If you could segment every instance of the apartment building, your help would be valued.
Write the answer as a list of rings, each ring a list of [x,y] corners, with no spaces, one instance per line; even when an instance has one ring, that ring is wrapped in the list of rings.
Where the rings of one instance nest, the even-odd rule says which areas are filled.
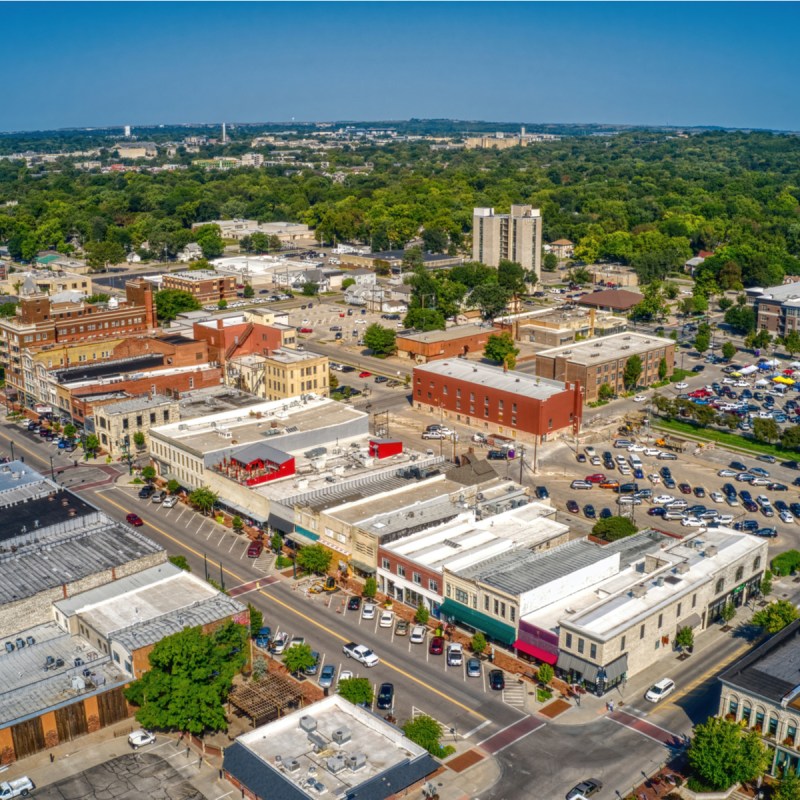
[[[126,453],[133,454],[139,449],[143,450],[149,448],[149,431],[151,427],[170,423],[179,419],[179,404],[177,399],[160,395],[136,397],[119,401],[114,401],[98,404],[94,408],[92,430],[99,438],[102,449],[113,458],[117,458]],[[135,436],[138,432],[144,435],[144,442],[140,449],[135,441]]]
[[[525,440],[543,441],[564,430],[579,432],[582,414],[582,389],[579,381],[551,380],[459,358],[434,361],[414,368],[412,390],[414,408],[433,414],[438,421],[453,419],[487,433],[496,433]]]
[[[212,270],[189,270],[185,271],[166,273],[162,276],[162,290],[177,290],[189,293],[202,304],[215,304],[222,300],[228,301],[236,298],[237,292],[236,276],[230,275],[221,275]]]
[[[226,384],[251,393],[266,400],[276,400],[289,398],[308,392],[327,397],[329,393],[329,360],[327,356],[321,356],[314,353],[281,348],[270,351],[268,355],[254,354],[235,356],[226,362],[224,378]]]
[[[4,292],[15,295],[20,293],[33,294],[37,292],[52,295],[63,292],[77,292],[89,296],[93,294],[92,281],[90,276],[57,269],[38,269],[25,272],[15,272],[10,274],[2,284],[2,288]]]
[[[512,205],[509,214],[497,214],[493,208],[475,208],[473,214],[473,260],[495,267],[504,259],[519,263],[527,271],[534,271],[538,279],[541,275],[542,221],[540,210],[528,205]]]
[[[748,299],[752,303],[756,316],[756,326],[758,330],[767,330],[779,336],[783,336],[792,331],[800,331],[800,283],[787,283],[782,285],[764,289],[754,288],[747,290]]]
[[[579,383],[584,389],[584,402],[592,402],[598,399],[600,388],[603,384],[610,385],[615,394],[624,391],[624,378],[626,363],[635,355],[641,360],[641,374],[637,384],[647,386],[659,380],[659,369],[662,359],[666,361],[667,377],[674,372],[675,342],[669,339],[629,332],[625,332],[544,350],[536,354],[536,373],[543,378]]]

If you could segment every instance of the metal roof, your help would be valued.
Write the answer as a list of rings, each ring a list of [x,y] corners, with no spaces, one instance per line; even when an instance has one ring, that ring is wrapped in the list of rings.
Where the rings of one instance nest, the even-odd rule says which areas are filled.
[[[283,464],[293,459],[294,457],[280,450],[262,442],[257,442],[235,451],[231,456],[231,458],[242,464],[249,464],[256,460],[267,461],[276,464]]]

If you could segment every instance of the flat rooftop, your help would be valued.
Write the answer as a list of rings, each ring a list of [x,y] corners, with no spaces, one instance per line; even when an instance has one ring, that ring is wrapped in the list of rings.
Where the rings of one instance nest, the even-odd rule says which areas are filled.
[[[786,283],[778,286],[763,288],[757,296],[758,299],[771,299],[783,302],[796,301],[800,302],[800,283]]]
[[[249,393],[224,385],[220,385],[191,391],[181,396],[179,403],[179,413],[182,421],[192,419],[227,410],[241,410],[262,404],[263,400]]]
[[[83,638],[69,635],[52,621],[22,631],[3,640],[14,642],[18,637],[24,639],[32,635],[34,643],[7,653],[4,646],[0,652],[0,728],[37,716],[50,709],[129,682],[131,677],[103,653],[98,652]],[[52,657],[54,666],[59,657],[64,664],[45,671],[44,665],[48,656]],[[87,668],[90,672],[89,677],[82,674]]]
[[[625,332],[569,344],[543,350],[538,353],[538,357],[557,358],[564,358],[573,363],[588,366],[596,363],[619,359],[624,359],[636,354],[646,353],[653,350],[676,346],[675,342],[669,339],[630,332]]]
[[[439,342],[452,341],[467,337],[472,337],[484,334],[489,334],[495,332],[491,326],[484,326],[476,324],[468,324],[466,325],[454,326],[443,331],[439,330],[410,334],[398,334],[397,339],[407,340],[424,343],[434,343]]]
[[[563,382],[542,378],[514,370],[506,371],[500,368],[473,361],[455,358],[435,361],[427,364],[414,366],[414,373],[423,375],[428,374],[451,378],[494,389],[542,401],[568,390]]]
[[[159,408],[163,406],[171,405],[176,400],[160,395],[151,396],[145,395],[114,403],[108,404],[103,407],[103,414],[126,414],[138,411]]]
[[[270,361],[288,365],[308,361],[317,360],[327,357],[314,352],[294,350],[286,348],[280,348],[273,351],[267,356],[256,354],[252,354],[235,357],[231,359],[231,363],[242,364],[248,366],[258,366]]]
[[[221,277],[213,270],[200,269],[202,270],[191,270],[165,273],[169,276],[192,282],[197,282],[211,280],[215,280]]]
[[[225,768],[241,780],[245,776],[237,770],[248,766],[252,776],[245,785],[260,796],[287,798],[347,797],[375,800],[392,796],[436,769],[439,765],[425,750],[405,737],[399,728],[389,724],[368,710],[351,704],[337,695],[333,694],[316,703],[238,737],[234,745],[225,750]],[[357,756],[359,765],[355,770],[347,766],[346,756]],[[363,793],[358,789],[380,778],[380,783]],[[255,786],[259,771],[262,782]],[[346,739],[340,745],[335,737]]]

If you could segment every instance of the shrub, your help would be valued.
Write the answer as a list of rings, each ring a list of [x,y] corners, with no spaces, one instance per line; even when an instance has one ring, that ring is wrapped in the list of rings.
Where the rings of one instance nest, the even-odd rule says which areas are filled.
[[[781,576],[790,575],[800,567],[800,551],[793,549],[780,554],[773,559],[771,565],[771,570],[774,575]]]

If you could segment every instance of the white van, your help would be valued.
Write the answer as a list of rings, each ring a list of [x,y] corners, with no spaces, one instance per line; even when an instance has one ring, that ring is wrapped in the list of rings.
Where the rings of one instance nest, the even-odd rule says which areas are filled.
[[[588,458],[590,459],[596,456],[596,452],[594,447],[590,446],[585,446],[584,450]]]

